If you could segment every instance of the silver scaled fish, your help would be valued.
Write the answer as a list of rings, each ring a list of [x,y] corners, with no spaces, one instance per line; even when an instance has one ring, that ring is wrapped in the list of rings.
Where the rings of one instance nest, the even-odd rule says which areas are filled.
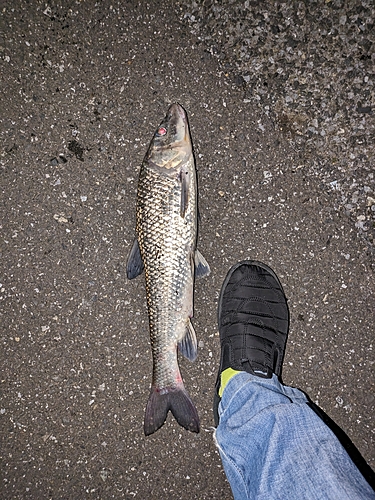
[[[195,164],[187,116],[183,108],[177,103],[170,105],[166,116],[155,132],[142,164],[139,177],[136,214],[136,237],[127,262],[127,277],[133,279],[145,270],[146,290],[153,361],[152,386],[145,413],[144,426],[145,435],[151,435],[163,425],[170,410],[181,426],[193,432],[199,432],[199,419],[197,411],[184,386],[178,363],[177,349],[192,362],[197,357],[197,339],[191,320],[193,313],[193,298],[194,278],[210,274],[209,266],[196,247],[197,237],[197,185]]]

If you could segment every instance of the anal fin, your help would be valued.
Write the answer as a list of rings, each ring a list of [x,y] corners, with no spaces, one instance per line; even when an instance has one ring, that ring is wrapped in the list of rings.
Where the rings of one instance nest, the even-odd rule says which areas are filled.
[[[190,319],[189,319],[186,330],[186,333],[182,340],[178,343],[178,347],[181,354],[191,361],[195,361],[197,354],[197,341],[196,334]]]

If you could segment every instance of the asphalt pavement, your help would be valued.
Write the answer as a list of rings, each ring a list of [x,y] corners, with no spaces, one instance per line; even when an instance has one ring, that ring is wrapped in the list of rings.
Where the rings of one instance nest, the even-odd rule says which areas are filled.
[[[375,464],[374,324],[374,243],[375,185],[371,140],[374,136],[374,71],[373,30],[375,13],[371,3],[353,2],[323,2],[340,30],[356,25],[356,43],[365,56],[335,83],[334,90],[316,81],[312,65],[301,66],[302,87],[282,94],[292,80],[270,81],[270,63],[276,75],[282,75],[283,63],[256,45],[263,36],[252,27],[253,46],[235,17],[228,31],[232,1],[221,15],[215,2],[186,2],[82,1],[50,2],[14,0],[1,4],[1,70],[2,112],[0,117],[1,163],[1,367],[0,433],[1,439],[1,499],[123,499],[140,498],[213,499],[232,498],[213,438],[212,397],[219,357],[216,306],[221,283],[232,264],[246,258],[262,260],[276,271],[287,294],[291,315],[291,326],[283,374],[283,382],[301,388],[343,428],[373,469]],[[143,418],[150,387],[152,365],[143,275],[132,281],[126,279],[126,260],[134,238],[137,179],[140,165],[154,131],[172,102],[179,102],[188,113],[198,172],[200,225],[198,247],[211,266],[211,276],[196,283],[194,321],[198,339],[198,358],[193,364],[181,358],[180,364],[185,383],[201,417],[201,432],[197,435],[184,431],[169,414],[166,424],[150,438],[143,435]],[[277,38],[281,50],[290,55],[296,46],[279,34],[288,25],[278,2],[266,2],[268,10],[245,1],[244,19],[260,19],[258,28]],[[350,113],[336,111],[327,129],[322,106],[316,118],[311,109],[353,84]],[[312,2],[308,14],[297,3],[298,19],[313,19],[322,12],[319,2]],[[310,47],[317,46],[321,32],[305,33]],[[355,89],[356,72],[362,74],[364,89],[362,98]],[[300,120],[299,104],[304,98],[312,103]],[[245,41],[238,52],[233,25]],[[333,44],[344,38],[339,30]],[[230,31],[230,44],[221,38]]]

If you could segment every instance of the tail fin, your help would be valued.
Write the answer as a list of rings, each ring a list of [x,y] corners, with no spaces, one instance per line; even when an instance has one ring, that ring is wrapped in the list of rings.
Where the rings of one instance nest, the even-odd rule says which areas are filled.
[[[144,424],[144,432],[146,436],[151,434],[158,430],[164,423],[167,417],[168,411],[170,410],[180,425],[190,431],[199,433],[199,417],[196,409],[183,385],[178,387],[164,388],[161,390],[153,386],[149,398],[146,408]]]

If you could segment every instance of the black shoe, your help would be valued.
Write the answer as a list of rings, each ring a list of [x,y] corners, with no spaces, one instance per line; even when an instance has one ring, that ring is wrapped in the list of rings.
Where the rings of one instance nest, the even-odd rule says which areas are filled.
[[[221,382],[221,373],[229,367],[235,370],[244,371],[263,378],[271,378],[274,372],[280,378],[289,326],[289,311],[285,295],[281,284],[275,273],[265,264],[255,261],[242,261],[231,268],[224,281],[220,294],[218,306],[218,321],[221,345],[221,359],[216,383],[213,409],[214,413],[215,425],[219,424],[218,406],[221,399],[218,393]]]

